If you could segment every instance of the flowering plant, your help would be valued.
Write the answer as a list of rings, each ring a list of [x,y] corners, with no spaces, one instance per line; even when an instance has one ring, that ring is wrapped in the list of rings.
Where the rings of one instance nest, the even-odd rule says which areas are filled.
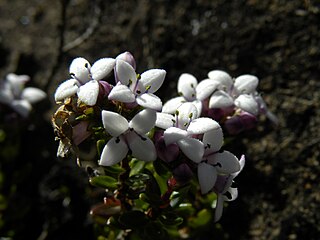
[[[239,192],[232,185],[234,178],[244,169],[245,155],[237,156],[223,148],[224,133],[234,134],[253,128],[257,123],[259,114],[266,114],[272,121],[277,119],[267,110],[266,105],[257,91],[258,78],[251,75],[243,75],[233,79],[226,72],[218,70],[209,72],[208,78],[200,82],[191,74],[185,73],[180,76],[177,87],[179,96],[171,99],[163,105],[161,99],[155,94],[164,82],[166,71],[162,69],[151,69],[140,74],[136,73],[136,63],[134,57],[127,51],[114,58],[101,58],[92,65],[84,58],[75,58],[69,67],[70,79],[62,83],[55,92],[55,100],[60,106],[54,114],[52,120],[59,145],[57,156],[65,158],[69,156],[76,157],[78,164],[87,170],[90,184],[104,189],[104,201],[93,207],[91,211],[92,217],[102,224],[102,234],[109,239],[125,238],[132,239],[162,239],[169,237],[195,236],[199,228],[209,225],[221,219],[224,201],[235,200]],[[82,153],[89,147],[94,150],[92,155]]]

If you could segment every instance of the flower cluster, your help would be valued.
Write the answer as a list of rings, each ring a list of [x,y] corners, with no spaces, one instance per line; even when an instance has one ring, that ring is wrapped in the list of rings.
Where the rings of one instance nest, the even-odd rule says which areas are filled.
[[[13,73],[9,73],[4,80],[0,80],[0,103],[8,106],[25,118],[28,117],[32,109],[32,104],[40,101],[46,97],[46,93],[38,88],[32,87],[25,87],[25,85],[30,79],[30,77],[26,75],[17,75]]]
[[[208,78],[203,80],[198,83],[197,79],[191,74],[185,73],[180,76],[178,83],[178,92],[180,96],[169,100],[163,107],[163,112],[170,113],[174,113],[175,109],[183,102],[193,102],[202,116],[210,117],[218,121],[225,129],[230,134],[237,134],[243,131],[251,129],[255,127],[257,123],[259,115],[265,114],[273,123],[277,124],[277,118],[268,110],[266,105],[260,94],[257,92],[257,88],[259,81],[257,77],[249,74],[239,76],[233,79],[228,73],[220,70],[213,70],[208,73]]]
[[[166,71],[162,69],[151,69],[140,74],[136,72],[136,63],[134,57],[127,51],[114,58],[102,58],[91,64],[85,59],[80,57],[73,60],[69,69],[70,78],[59,85],[55,93],[55,100],[60,106],[53,116],[53,122],[57,137],[60,141],[58,156],[66,157],[72,149],[82,163],[80,153],[82,142],[93,141],[97,147],[97,161],[91,161],[90,169],[95,167],[95,171],[91,171],[92,181],[112,189],[115,185],[114,199],[106,202],[120,203],[122,211],[136,208],[133,198],[146,203],[146,207],[141,207],[144,213],[137,213],[154,219],[166,209],[166,213],[175,206],[174,194],[193,181],[198,183],[198,192],[204,195],[215,193],[215,221],[220,220],[224,201],[233,201],[237,196],[237,189],[232,187],[233,180],[244,167],[245,158],[243,154],[239,159],[233,154],[223,148],[224,138],[223,130],[233,134],[252,128],[257,121],[259,114],[265,114],[275,120],[272,114],[267,110],[266,105],[257,91],[258,78],[251,75],[243,75],[233,79],[225,72],[218,70],[209,72],[208,78],[200,82],[191,74],[183,73],[177,84],[179,96],[171,99],[163,105],[161,99],[155,94],[164,82]],[[167,184],[162,195],[154,183],[161,185],[161,181],[152,181],[160,175]],[[163,175],[159,169],[159,165],[168,172]],[[146,185],[137,187],[138,181]],[[152,185],[154,190],[149,190]]]

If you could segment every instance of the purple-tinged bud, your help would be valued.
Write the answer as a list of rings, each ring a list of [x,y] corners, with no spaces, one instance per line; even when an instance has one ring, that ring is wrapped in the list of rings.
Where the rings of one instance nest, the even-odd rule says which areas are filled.
[[[192,170],[190,168],[186,163],[183,163],[181,164],[173,170],[173,175],[175,179],[176,179],[179,184],[183,185],[185,184],[192,178],[193,174]]]
[[[126,51],[127,52],[122,53],[115,58],[118,60],[122,60],[128,63],[136,70],[136,62],[133,56],[130,52]]]
[[[78,145],[86,139],[91,135],[91,132],[87,131],[89,123],[90,122],[84,121],[82,121],[76,125],[72,128],[72,139],[74,144],[77,145]]]
[[[163,161],[168,163],[173,161],[176,160],[179,154],[179,149],[178,145],[174,143],[167,146],[166,145],[164,140],[163,131],[157,131],[154,135],[155,146],[156,148],[158,157]]]
[[[107,98],[109,94],[112,89],[113,86],[107,82],[105,81],[99,81],[99,94],[98,98],[100,99]]]
[[[243,111],[239,114],[235,115],[231,117],[226,120],[224,126],[228,133],[234,135],[238,134],[243,131],[249,130],[255,128],[257,124],[257,117],[247,112]]]

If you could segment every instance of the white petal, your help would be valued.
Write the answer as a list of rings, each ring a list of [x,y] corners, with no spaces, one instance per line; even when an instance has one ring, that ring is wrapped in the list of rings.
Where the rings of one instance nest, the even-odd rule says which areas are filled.
[[[224,71],[218,70],[213,70],[208,73],[208,77],[211,79],[215,80],[219,82],[221,87],[223,87],[219,89],[225,89],[223,88],[230,89],[233,84],[233,81],[230,75]]]
[[[238,91],[238,94],[249,93],[254,93],[258,85],[259,81],[257,77],[252,75],[246,74],[247,75],[242,75],[236,78],[234,84],[235,89]]]
[[[132,154],[133,156],[140,160],[147,162],[153,161],[157,159],[156,149],[153,143],[148,137],[144,135],[140,136],[133,132],[130,132],[130,133],[126,135],[127,140],[130,150],[131,148]]]
[[[176,97],[169,100],[164,104],[162,108],[162,112],[167,113],[169,113],[174,114],[177,109],[182,103],[186,102],[185,98],[181,96],[177,97]]]
[[[203,142],[205,146],[205,154],[207,155],[211,153],[216,152],[220,150],[223,144],[223,133],[222,128],[217,128],[215,129],[205,133],[203,137]]]
[[[196,78],[192,75],[187,73],[183,73],[179,78],[177,88],[178,88],[178,92],[180,95],[181,93],[183,97],[189,101],[193,101],[196,97],[196,89],[198,82]]]
[[[259,113],[258,104],[255,99],[252,95],[244,94],[242,94],[234,101],[236,106],[241,109],[254,115],[256,115]]]
[[[32,87],[26,87],[22,92],[21,98],[26,100],[30,102],[31,104],[40,101],[46,97],[47,96],[45,92],[40,89]]]
[[[210,118],[205,117],[201,117],[193,120],[188,127],[187,130],[189,134],[202,134],[211,130],[221,128],[218,122]]]
[[[147,88],[149,93],[153,93],[157,91],[161,86],[162,85],[166,75],[166,71],[161,69],[151,69],[141,74],[141,78],[139,82],[139,90],[140,88],[141,92],[145,92]]]
[[[229,198],[224,195],[223,196],[224,200],[227,201],[234,201],[238,196],[238,189],[236,188],[231,188],[231,187],[227,189],[228,190],[224,192],[227,193],[225,192],[229,192],[231,196],[231,198]]]
[[[206,99],[207,98],[216,90],[219,85],[219,82],[211,79],[207,79],[203,80],[197,85],[196,90],[197,99],[202,100]]]
[[[197,109],[198,115],[194,118],[197,118],[201,116],[202,110],[202,101],[201,101],[197,99],[191,102],[195,105],[195,106]]]
[[[173,123],[174,119],[173,115],[166,113],[158,113],[157,111],[157,117],[156,121],[155,126],[163,129],[166,129],[173,126],[174,122]]]
[[[96,80],[100,80],[107,76],[113,69],[115,65],[115,59],[111,58],[104,58],[97,60],[92,66],[90,70],[91,70],[92,78]]]
[[[99,165],[106,166],[111,166],[118,163],[122,160],[124,159],[128,152],[128,148],[127,145],[122,137],[122,136],[118,137],[115,137],[111,138],[105,146],[101,154],[101,159],[100,157]]]
[[[234,179],[243,169],[245,165],[245,155],[242,155],[239,161],[240,166],[240,170],[232,174],[232,179]]]
[[[228,174],[234,173],[240,170],[240,166],[239,161],[235,155],[228,151],[224,151],[221,153],[219,152],[211,155],[207,157],[209,165],[210,164],[211,164],[217,168],[217,170],[219,173]]]
[[[98,81],[94,80],[92,80],[81,86],[80,87],[77,94],[79,99],[79,100],[87,105],[91,106],[95,105],[98,97],[99,91],[99,86]]]
[[[119,114],[114,112],[103,110],[102,111],[102,120],[104,127],[108,133],[112,136],[116,137],[128,130],[129,126],[127,119],[122,116]]]
[[[209,103],[209,108],[226,108],[234,105],[233,99],[229,94],[224,91],[220,90],[217,91],[213,93],[211,97]]]
[[[77,93],[80,83],[75,79],[70,79],[60,84],[58,88],[56,90],[54,97],[55,97],[55,101],[58,102],[63,101],[65,98],[70,97]]]
[[[15,100],[11,102],[10,106],[18,113],[22,116],[27,118],[32,108],[31,104],[26,100]]]
[[[202,142],[197,139],[191,138],[188,137],[178,141],[178,145],[182,152],[191,160],[197,163],[201,162],[204,152],[204,146]]]
[[[129,123],[129,127],[134,129],[137,133],[141,134],[145,134],[151,130],[155,125],[156,119],[156,111],[151,109],[144,109],[134,116],[132,120]]]
[[[155,95],[151,93],[144,93],[143,95],[137,96],[136,101],[139,105],[145,108],[148,108],[153,109],[157,111],[161,111],[162,107],[162,102],[160,98]]]
[[[165,143],[167,146],[178,141],[179,140],[184,139],[188,135],[187,131],[174,127],[169,127],[171,128],[166,129],[164,133],[164,137]]]
[[[90,63],[85,59],[81,57],[78,57],[73,60],[69,68],[69,72],[71,76],[72,75],[83,84],[84,84],[90,80],[89,75]]]
[[[136,73],[133,67],[128,63],[124,61],[119,59],[120,60],[116,60],[116,64],[115,69],[118,80],[124,85],[129,86],[129,84],[134,85],[136,84],[137,78]]]
[[[198,170],[197,168],[198,175],[198,179],[202,194],[206,194],[207,193],[213,188],[217,178],[217,172],[215,168],[209,164],[203,162],[198,165]]]
[[[132,92],[127,86],[120,84],[118,84],[112,89],[108,96],[109,101],[110,100],[113,100],[126,103],[130,103],[135,102],[135,96]]]
[[[6,77],[6,82],[8,83],[13,94],[16,98],[19,97],[24,87],[25,83],[29,81],[30,79],[30,77],[26,75],[17,75],[13,73],[9,73]]]
[[[14,97],[10,87],[10,84],[7,82],[1,82],[0,80],[0,103],[9,104],[13,101]]]
[[[176,112],[177,116],[177,120],[176,125],[177,126],[182,129],[186,129],[190,122],[194,119],[198,117],[198,112],[196,107],[193,103],[189,102],[186,102],[179,106]]]
[[[217,194],[217,201],[215,211],[215,216],[214,218],[215,222],[219,221],[222,215],[223,211],[223,207],[224,199],[222,194]]]

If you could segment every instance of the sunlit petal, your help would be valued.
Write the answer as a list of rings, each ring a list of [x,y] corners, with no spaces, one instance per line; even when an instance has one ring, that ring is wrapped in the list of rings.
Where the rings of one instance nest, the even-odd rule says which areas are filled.
[[[162,107],[162,103],[161,99],[157,96],[151,93],[145,93],[141,95],[136,97],[136,102],[141,106],[147,108],[153,109],[157,111],[161,111]]]
[[[90,63],[85,59],[81,57],[77,57],[79,58],[75,58],[70,65],[69,70],[70,75],[72,76],[83,84],[84,84],[90,80],[89,75]]]
[[[54,97],[55,97],[55,101],[58,102],[63,101],[65,98],[70,97],[77,93],[80,83],[75,79],[70,79],[60,84],[58,88],[56,90]]]
[[[213,130],[206,132],[203,137],[203,142],[205,146],[205,155],[207,155],[211,153],[216,152],[220,150],[223,144],[223,132],[221,127],[220,127]]]
[[[110,139],[103,149],[99,163],[99,165],[106,166],[111,166],[118,163],[125,158],[126,154],[128,153],[128,149],[127,145],[121,136],[119,137],[114,137]]]
[[[157,111],[156,115],[157,117],[155,125],[156,126],[163,129],[166,129],[173,126],[174,124],[174,119],[173,115],[166,113],[158,113]]]
[[[193,120],[188,127],[187,130],[189,134],[202,134],[211,130],[221,128],[218,122],[210,118],[205,117],[201,117]]]
[[[116,64],[115,69],[118,80],[124,85],[128,86],[136,83],[137,79],[136,73],[133,67],[128,63],[124,61],[119,59],[120,60],[116,60]]]
[[[151,130],[154,126],[156,121],[156,111],[151,109],[144,109],[134,116],[132,120],[129,123],[129,127],[134,129],[134,130],[140,134],[145,134]]]
[[[199,82],[199,83],[196,88],[196,91],[197,99],[202,100],[206,99],[207,98],[218,88],[219,84],[219,82],[215,80],[210,79],[206,79]]]
[[[240,108],[245,111],[250,113],[254,115],[257,115],[259,111],[258,106],[258,104],[253,96],[248,94],[241,94],[234,102],[237,107]]]
[[[164,138],[166,145],[170,145],[172,143],[178,142],[177,141],[185,138],[186,136],[187,138],[188,132],[186,131],[175,127],[171,127],[167,129],[166,129],[164,133]]]
[[[131,103],[135,101],[135,96],[132,92],[127,86],[120,84],[118,84],[111,90],[108,96],[108,99],[111,100],[117,101],[125,103]]]
[[[182,152],[191,160],[197,163],[201,162],[204,152],[204,146],[202,142],[197,139],[191,138],[188,137],[178,141],[178,145]]]
[[[127,119],[124,118],[124,117],[117,113],[109,111],[103,110],[102,113],[102,120],[104,127],[108,133],[112,136],[116,137],[128,130],[129,126]]]
[[[147,89],[149,93],[153,93],[157,91],[161,86],[162,85],[166,75],[166,71],[162,69],[150,69],[141,74],[141,78],[139,82],[139,89],[142,91],[140,92],[145,92]]]
[[[130,133],[126,135],[127,140],[130,150],[131,148],[132,154],[133,156],[140,160],[147,162],[153,161],[157,159],[156,149],[153,142],[146,136],[144,135],[139,136],[134,132],[130,132]]]
[[[229,94],[224,91],[220,90],[214,92],[210,98],[209,104],[209,108],[226,108],[234,105],[234,103],[233,99]]]
[[[112,58],[104,58],[97,60],[92,66],[90,70],[91,70],[92,78],[96,80],[100,80],[107,76],[113,69],[115,65],[116,60]]]
[[[185,98],[181,96],[177,97],[176,97],[169,100],[164,104],[162,108],[162,112],[166,113],[170,113],[174,114],[177,109],[182,103],[186,102]]]
[[[77,94],[79,99],[79,100],[87,105],[92,106],[96,104],[99,92],[99,85],[97,81],[96,80],[92,80],[81,86],[80,87]]]
[[[183,73],[179,78],[177,88],[178,88],[178,92],[180,95],[181,93],[183,97],[189,101],[191,101],[195,99],[196,97],[196,90],[195,90],[198,83],[197,79],[192,75],[187,73]]]

